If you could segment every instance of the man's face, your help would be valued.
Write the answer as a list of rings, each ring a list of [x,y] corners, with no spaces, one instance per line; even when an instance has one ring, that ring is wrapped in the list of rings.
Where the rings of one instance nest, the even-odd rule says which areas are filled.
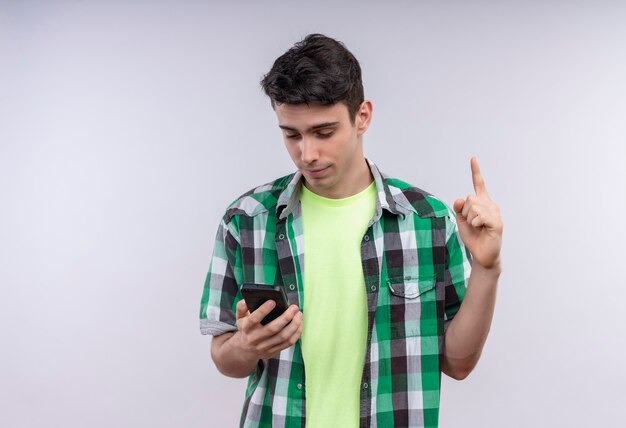
[[[322,196],[336,198],[347,197],[363,189],[359,188],[366,170],[369,178],[369,172],[363,154],[361,136],[368,127],[372,104],[365,100],[356,116],[355,125],[351,122],[346,105],[341,102],[330,106],[298,104],[279,104],[275,109],[286,147],[294,163],[303,174],[306,186],[314,192]]]

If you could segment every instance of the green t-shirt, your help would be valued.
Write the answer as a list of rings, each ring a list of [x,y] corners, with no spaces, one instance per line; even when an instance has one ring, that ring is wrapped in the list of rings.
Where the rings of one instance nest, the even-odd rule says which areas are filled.
[[[367,309],[366,294],[361,257],[361,244],[369,222],[375,213],[376,189],[373,181],[366,189],[350,197],[339,199],[331,199],[319,196],[302,186],[301,200],[304,237],[304,292],[302,349],[305,368],[306,422],[307,428],[322,427],[357,427],[359,422],[360,388],[367,337]]]

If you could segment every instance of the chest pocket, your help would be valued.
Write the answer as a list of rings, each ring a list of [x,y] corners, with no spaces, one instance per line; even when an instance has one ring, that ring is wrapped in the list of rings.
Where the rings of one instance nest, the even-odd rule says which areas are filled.
[[[387,280],[389,291],[390,334],[392,339],[416,336],[437,335],[436,283],[435,276],[422,276],[416,277],[394,277]]]

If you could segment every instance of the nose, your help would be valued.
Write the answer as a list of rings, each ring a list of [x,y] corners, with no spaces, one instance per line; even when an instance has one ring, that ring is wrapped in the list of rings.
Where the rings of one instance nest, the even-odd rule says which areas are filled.
[[[303,137],[301,141],[301,159],[304,164],[311,164],[317,160],[319,156],[318,150],[314,141],[307,137]]]

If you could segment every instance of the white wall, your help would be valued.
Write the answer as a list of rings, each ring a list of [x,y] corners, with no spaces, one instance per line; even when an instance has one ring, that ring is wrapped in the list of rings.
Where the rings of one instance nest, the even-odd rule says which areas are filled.
[[[0,404],[0,427],[207,427],[236,426],[244,391],[244,381],[221,377],[210,360],[209,337],[199,335],[199,302],[218,221],[226,205],[246,189],[293,170],[268,103],[257,83],[276,57],[309,32],[322,32],[345,42],[362,64],[366,94],[374,102],[374,121],[366,137],[366,152],[381,168],[439,196],[449,204],[472,191],[468,158],[477,154],[492,197],[500,204],[505,221],[504,266],[493,327],[480,364],[464,382],[443,381],[441,427],[486,427],[623,426],[626,395],[624,298],[626,282],[621,266],[625,236],[622,216],[626,209],[626,4],[618,1],[476,2],[211,2],[141,1],[0,1]]]

